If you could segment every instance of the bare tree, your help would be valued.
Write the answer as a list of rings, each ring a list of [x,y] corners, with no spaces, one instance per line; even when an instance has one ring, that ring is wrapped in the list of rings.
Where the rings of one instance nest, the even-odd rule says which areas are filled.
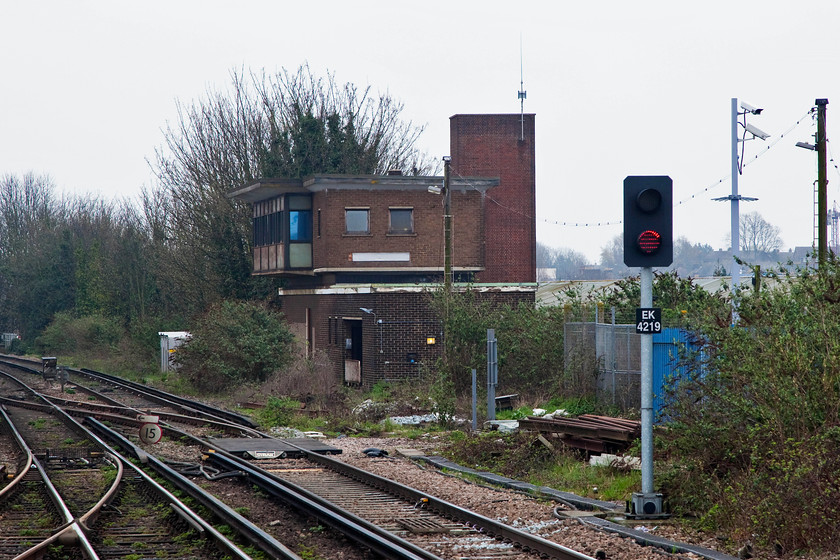
[[[600,265],[606,269],[611,269],[615,278],[620,278],[628,275],[632,272],[624,263],[624,247],[623,234],[619,234],[611,239],[601,250]]]
[[[684,237],[678,237],[674,243],[674,256],[673,263],[670,269],[673,270],[683,277],[712,276],[721,264],[721,256],[717,254],[711,246],[707,244],[701,243],[694,244]],[[731,259],[728,253],[726,259]]]
[[[582,269],[591,264],[584,254],[567,248],[555,248],[539,243],[537,245],[537,259],[538,267],[553,269],[556,271],[556,280],[576,280],[583,277],[583,273]]]
[[[772,253],[778,251],[782,245],[780,234],[781,229],[777,226],[773,225],[768,222],[757,212],[751,212],[740,216],[739,226],[740,250],[754,254],[765,253]]]
[[[53,194],[55,186],[49,177],[28,173],[23,176],[6,175],[0,179],[0,259],[0,327],[7,330],[15,329],[26,335],[31,324],[43,323],[47,314],[28,304],[36,300],[43,307],[48,307],[49,298],[61,297],[57,288],[58,281],[55,274],[62,264],[44,250],[45,246],[58,247],[54,233],[62,214]],[[53,291],[45,298],[39,290],[41,286],[51,282]]]

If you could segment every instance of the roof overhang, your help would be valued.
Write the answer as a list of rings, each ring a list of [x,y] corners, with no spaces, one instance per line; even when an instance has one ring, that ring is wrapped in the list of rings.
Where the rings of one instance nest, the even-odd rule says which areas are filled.
[[[333,190],[370,190],[393,191],[426,191],[429,186],[443,186],[443,176],[412,176],[390,175],[379,176],[365,175],[314,175],[301,180],[289,179],[259,179],[226,193],[228,197],[252,203],[270,199],[285,194],[302,194]],[[499,185],[499,178],[473,177],[459,177],[450,180],[450,189],[465,192],[471,190],[482,192]]]
[[[238,199],[243,201],[252,203],[273,198],[288,193],[307,193],[308,191],[304,188],[302,180],[280,179],[259,179],[231,191],[226,194],[227,198]]]

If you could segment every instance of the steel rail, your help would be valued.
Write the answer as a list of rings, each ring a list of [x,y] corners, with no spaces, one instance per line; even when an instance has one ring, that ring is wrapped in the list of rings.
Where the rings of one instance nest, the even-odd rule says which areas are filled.
[[[109,453],[108,455],[117,466],[117,473],[114,482],[108,490],[93,507],[78,519],[84,528],[88,528],[88,522],[95,519],[99,514],[104,506],[110,504],[115,497],[125,472],[125,462],[116,456]]]
[[[198,411],[211,416],[215,416],[227,421],[250,428],[257,428],[256,424],[248,418],[242,415],[229,411],[217,408],[210,405],[175,395],[161,390],[105,373],[85,368],[78,370],[69,370],[79,374],[92,376],[101,378],[109,382],[121,385],[128,389],[139,391],[145,395],[157,397],[168,403],[175,403],[181,406]]]
[[[487,534],[537,553],[544,557],[559,560],[593,560],[591,557],[540,537],[516,529],[398,483],[316,453],[287,441],[286,443],[302,452],[305,456],[335,471],[407,500],[413,503],[423,503],[438,514],[471,526]],[[180,434],[213,451],[207,455],[209,461],[229,470],[240,470],[246,472],[252,481],[260,488],[342,532],[342,528],[331,523],[323,514],[324,509],[344,515],[377,534],[382,533],[386,539],[392,538],[414,547],[414,545],[343,509],[304,488],[274,475],[233,454],[216,448],[200,438],[186,433]],[[416,546],[418,552],[425,555],[430,553]]]
[[[178,515],[199,532],[209,536],[222,548],[223,552],[236,559],[243,560],[252,560],[252,558],[200,516],[187,506],[179,499],[156,481],[144,471],[112,448],[93,431],[85,429],[86,433],[96,442],[113,455],[117,457],[158,494],[164,498]],[[71,418],[73,422],[81,426],[76,420]]]
[[[253,430],[257,427],[255,423],[244,416],[176,395],[113,375],[85,368],[79,369],[68,368],[68,371],[80,376],[91,378],[117,386],[122,389],[166,406],[191,412],[201,418],[209,418],[222,424],[242,429],[244,428]],[[32,361],[8,356],[0,355],[0,363],[19,369],[40,377],[41,372],[34,368],[17,362],[36,364]],[[116,406],[126,406],[115,399],[87,387],[79,387],[84,391]],[[256,436],[257,432],[250,432],[250,436]]]
[[[116,405],[110,405],[78,401],[45,395],[46,399],[65,408],[71,415],[84,417],[92,414],[97,417],[113,418],[120,415],[121,411],[134,414],[135,419],[139,414],[146,414],[146,412],[134,407],[127,406],[115,400]],[[265,438],[265,434],[244,426],[224,421],[215,420],[204,417],[190,416],[174,413],[153,410],[152,413],[160,418],[164,424],[171,422],[214,427],[226,433],[235,433],[243,436]],[[98,396],[97,392],[85,387],[86,391]],[[117,409],[112,411],[107,409]]]
[[[299,450],[311,461],[339,473],[414,503],[421,503],[428,509],[448,518],[470,525],[485,533],[529,551],[533,551],[545,557],[560,560],[593,560],[591,557],[535,535],[530,534],[466,509],[407,486],[363,470],[327,456],[319,454],[287,442]]]
[[[108,383],[126,391],[163,405],[179,410],[190,412],[199,416],[208,416],[219,421],[224,420],[218,412],[224,412],[207,407],[215,412],[207,412],[196,407],[192,401],[137,383],[122,379],[112,375],[85,369],[80,370],[68,369],[72,373]]]
[[[351,540],[359,543],[386,558],[400,560],[442,560],[437,556],[342,509],[303,489],[295,490],[279,484],[270,475],[245,463],[241,465],[237,462],[226,462],[236,458],[224,452],[213,453],[219,464],[230,470],[238,470],[248,476],[248,480],[269,494],[341,532]],[[143,451],[122,436],[90,417],[85,421],[95,428],[97,432],[115,442],[125,442],[125,446],[143,463],[151,463],[154,469],[181,489],[189,492],[180,485],[191,486],[192,482]],[[214,497],[207,495],[196,498],[209,502],[201,504],[211,509],[218,507]],[[190,434],[181,432],[180,434],[207,448],[207,442]],[[228,509],[223,503],[219,503],[221,507]]]
[[[12,432],[20,448],[28,457],[26,470],[22,471],[15,481],[19,481],[30,472],[35,470],[43,483],[49,497],[58,510],[64,520],[63,524],[54,530],[51,536],[37,544],[15,557],[15,560],[22,560],[41,557],[41,551],[56,542],[73,542],[79,545],[86,557],[90,560],[98,560],[98,557],[79,523],[73,516],[47,475],[45,470],[23,438],[7,413],[4,406],[0,406],[0,411],[4,421]]]
[[[353,541],[358,542],[385,558],[409,560],[441,560],[439,557],[345,510],[307,490],[282,480],[221,450],[208,453],[208,461],[227,469],[244,471],[249,476],[249,481],[268,493],[341,532]]]
[[[115,460],[129,468],[167,502],[182,519],[200,532],[210,536],[220,546],[224,553],[235,559],[242,560],[253,560],[237,546],[142,470],[114,450],[95,433],[85,427],[58,406],[50,403],[45,396],[5,373],[0,372],[23,386],[37,398],[43,400],[47,405],[34,405],[39,408],[46,406],[52,409],[55,414],[64,418],[65,422],[81,434],[88,438]],[[92,508],[78,519],[74,518],[53,486],[36,457],[32,456],[32,460],[47,485],[54,500],[58,500],[62,514],[67,520],[67,524],[54,535],[31,548],[14,560],[26,560],[32,558],[41,558],[40,553],[47,547],[57,542],[64,544],[78,543],[88,559],[95,560],[99,558],[88,539],[87,534],[90,530],[82,521],[88,521],[94,518],[115,494],[116,489],[124,478],[117,476],[113,488]],[[20,441],[31,456],[32,454],[21,437]],[[6,421],[13,427],[10,420],[3,410]],[[297,556],[288,560],[300,560]],[[67,535],[72,530],[74,535]]]
[[[131,408],[124,405],[124,404],[108,396],[98,392],[88,387],[77,385],[75,386],[82,392],[96,397],[96,398],[113,406],[118,406],[124,408]],[[18,370],[24,371],[40,378],[42,378],[42,372],[37,369],[21,363],[15,363],[15,361],[8,361],[9,357],[8,356],[0,358],[0,363]],[[33,366],[35,363],[28,360],[18,359],[16,361],[25,362],[30,362]]]
[[[445,517],[470,525],[496,538],[513,544],[527,551],[533,551],[545,557],[560,560],[592,560],[590,557],[558,544],[501,523],[401,484],[351,466],[347,464],[290,444],[297,448],[310,460],[339,473],[390,493],[410,502],[421,503],[427,508]],[[323,509],[339,510],[356,524],[374,533],[373,539],[370,535],[365,536],[369,548],[376,550],[382,545],[382,537],[389,541],[388,536],[398,539],[410,547],[414,547],[421,555],[416,558],[438,558],[390,533],[386,535],[377,535],[380,529],[367,521],[354,515],[291,483],[264,471],[235,456],[217,451],[210,455],[212,461],[223,463],[227,468],[243,470],[254,479],[257,485],[268,484],[264,489],[273,495],[280,495],[300,509],[341,530],[335,523],[323,518]],[[130,384],[135,386],[126,389],[144,393],[150,388],[95,371],[84,369],[80,373],[101,377],[109,382],[125,386]],[[158,390],[154,390],[177,400],[181,399]],[[414,558],[413,556],[393,556],[397,558]],[[182,399],[192,404],[200,404],[186,399]],[[256,481],[270,480],[270,484]]]
[[[6,493],[10,493],[24,478],[32,467],[34,455],[25,443],[21,435],[15,426],[11,422],[6,413],[4,408],[0,405],[0,412],[3,416],[4,426],[8,429],[20,448],[26,455],[26,460],[24,466],[18,473],[13,480],[0,490],[0,500],[2,500]]]
[[[149,455],[122,435],[106,426],[94,418],[89,417],[84,420],[95,432],[135,457],[142,463],[147,465],[172,484],[189,495],[245,537],[256,546],[274,558],[289,560],[301,560],[300,557],[270,535],[239,514],[228,506],[173,469],[154,457]]]

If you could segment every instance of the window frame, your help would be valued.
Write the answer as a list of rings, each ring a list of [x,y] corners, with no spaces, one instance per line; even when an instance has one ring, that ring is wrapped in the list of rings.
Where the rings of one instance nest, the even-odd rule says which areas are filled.
[[[286,246],[285,254],[286,270],[307,270],[312,268],[313,248],[313,207],[311,195],[291,194],[286,194],[286,211],[285,215],[286,221],[284,230]]]
[[[415,235],[414,207],[396,207],[389,207],[389,220],[388,235]],[[394,218],[394,212],[408,212],[408,230],[395,230],[393,216]]]
[[[358,236],[371,235],[370,218],[370,207],[345,207],[345,226],[344,235],[356,235]],[[366,225],[366,230],[350,230],[349,227],[350,223],[348,220],[348,212],[364,212]]]

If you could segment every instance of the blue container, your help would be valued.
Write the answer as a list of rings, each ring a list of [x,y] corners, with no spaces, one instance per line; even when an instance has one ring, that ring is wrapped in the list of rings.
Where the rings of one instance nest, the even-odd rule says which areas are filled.
[[[700,348],[695,342],[692,333],[683,329],[673,328],[666,328],[660,333],[653,335],[653,388],[654,398],[653,402],[654,416],[658,421],[662,420],[662,411],[664,404],[664,387],[674,379],[679,379],[687,374],[688,366],[683,362],[686,352],[695,352]]]

